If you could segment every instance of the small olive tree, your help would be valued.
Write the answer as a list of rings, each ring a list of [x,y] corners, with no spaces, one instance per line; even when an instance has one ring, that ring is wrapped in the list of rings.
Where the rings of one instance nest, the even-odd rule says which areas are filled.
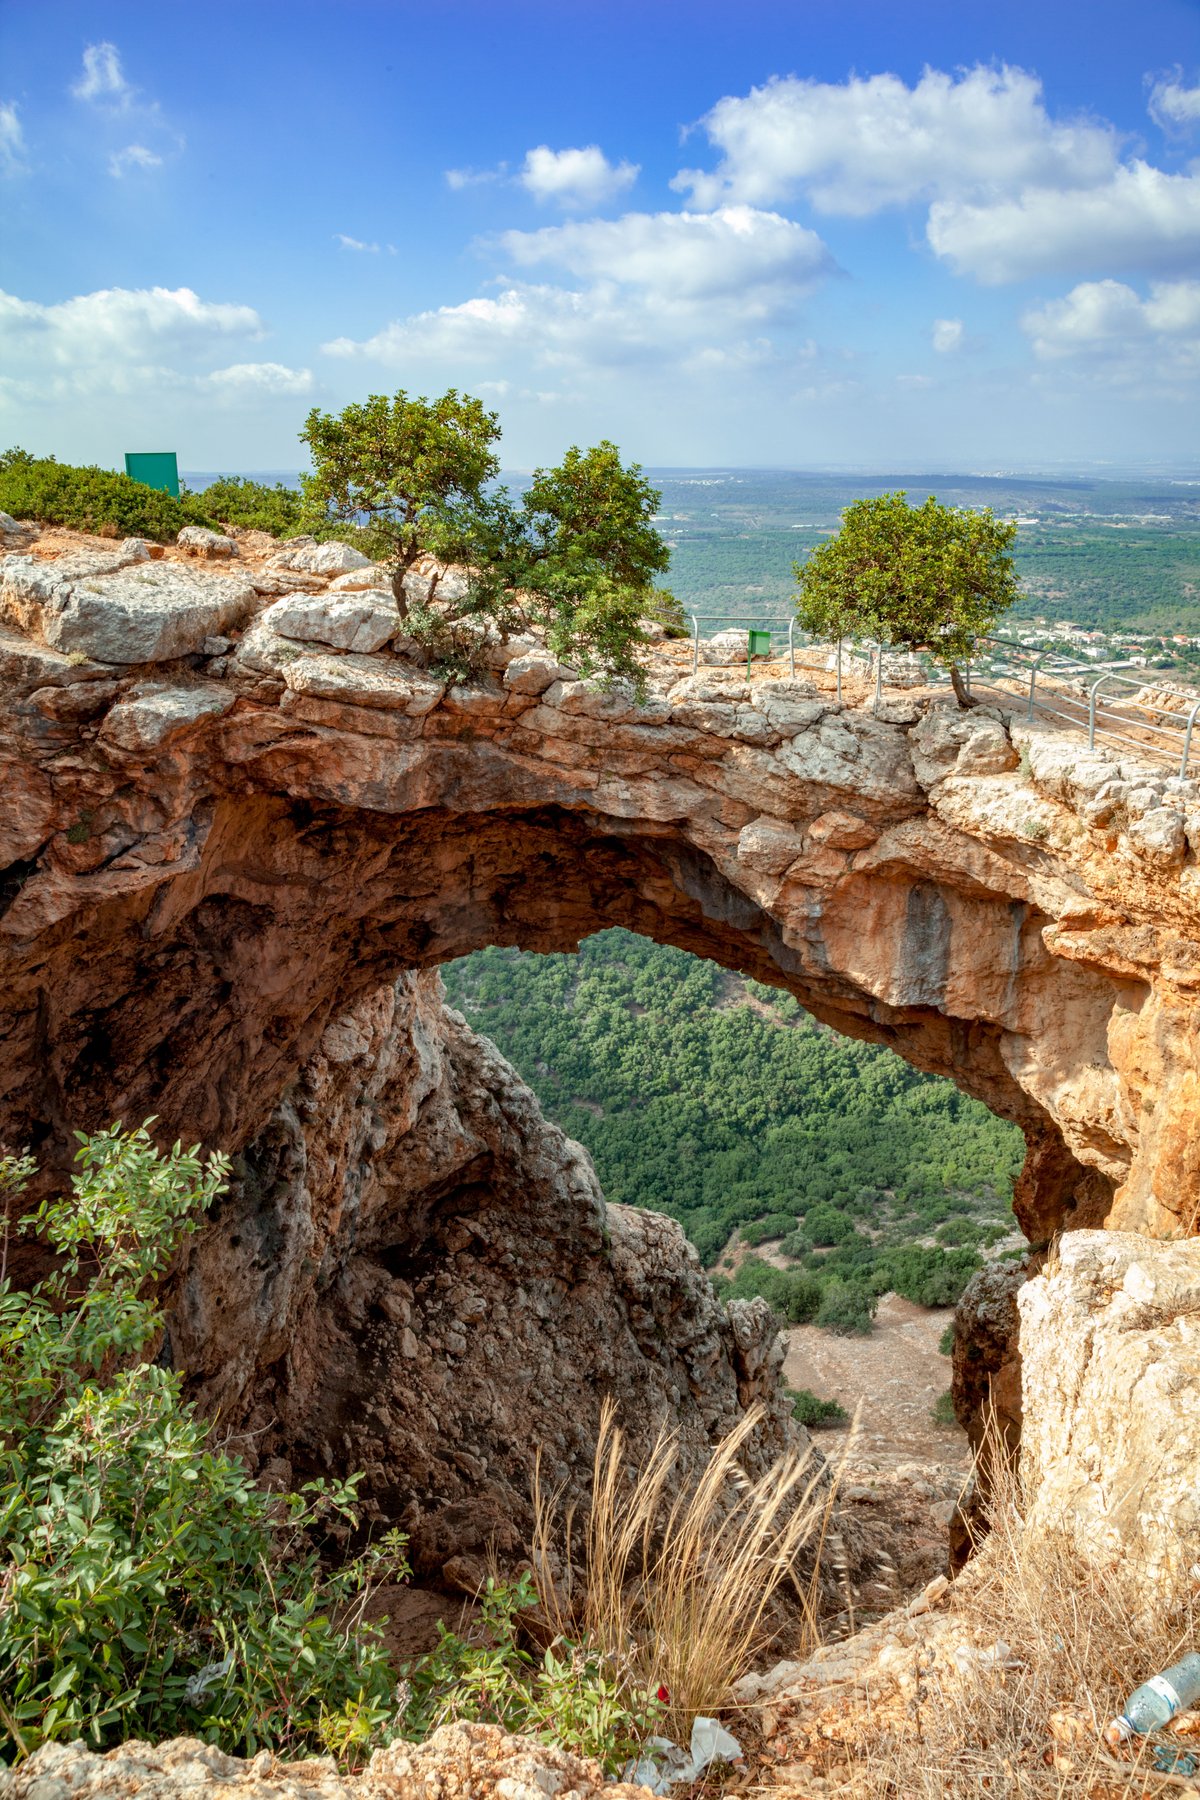
[[[537,470],[519,502],[497,482],[499,423],[478,401],[451,390],[439,399],[373,396],[335,416],[313,410],[300,437],[312,453],[313,472],[302,478],[307,522],[318,530],[333,523],[365,525],[393,566],[392,583],[400,615],[435,667],[460,676],[471,672],[484,625],[507,633],[533,624],[543,630],[550,651],[585,674],[644,683],[638,653],[646,638],[640,622],[648,614],[669,622],[678,613],[671,596],[651,584],[669,565],[670,551],[652,523],[661,498],[636,465],[623,466],[617,446],[606,440],[586,451],[572,446],[558,467]],[[453,613],[429,594],[419,606],[410,603],[403,580],[424,551],[468,569],[468,594]]]
[[[979,512],[947,506],[930,496],[920,507],[909,506],[904,490],[856,501],[844,511],[841,531],[794,568],[797,585],[797,619],[806,629],[822,637],[865,636],[886,644],[925,649],[948,668],[959,704],[969,701],[957,663],[970,654],[975,637],[987,632],[1020,595],[1010,549],[1018,531],[1015,524],[997,520],[989,508]]]
[[[313,471],[301,477],[305,524],[318,529],[331,524],[364,525],[392,565],[392,589],[402,618],[409,610],[403,580],[422,551],[442,549],[442,539],[461,531],[461,520],[483,506],[485,486],[500,472],[494,448],[500,437],[498,418],[477,400],[451,389],[436,400],[409,396],[402,390],[392,397],[373,395],[335,415],[312,409],[300,434],[312,457]]]

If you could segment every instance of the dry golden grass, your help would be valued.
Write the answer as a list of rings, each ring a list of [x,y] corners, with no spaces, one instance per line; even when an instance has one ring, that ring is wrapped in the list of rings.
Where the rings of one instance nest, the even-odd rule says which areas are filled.
[[[1148,1608],[1146,1582],[1128,1559],[1097,1569],[1084,1562],[1066,1535],[1034,1531],[1027,1525],[1019,1476],[997,1455],[989,1534],[952,1591],[957,1640],[986,1647],[1004,1643],[1015,1666],[1002,1670],[973,1661],[963,1670],[929,1657],[908,1700],[904,1722],[864,1714],[845,1792],[904,1800],[963,1800],[990,1793],[1011,1800],[1132,1800],[1132,1796],[1197,1794],[1200,1784],[1152,1770],[1153,1745],[1135,1739],[1131,1757],[1117,1761],[1102,1735],[1134,1687],[1196,1645],[1196,1591],[1159,1592]],[[1200,1741],[1193,1736],[1176,1747],[1200,1752]]]
[[[812,1452],[786,1455],[756,1480],[746,1475],[738,1458],[761,1421],[761,1409],[751,1409],[717,1448],[697,1480],[681,1487],[673,1479],[679,1453],[678,1434],[662,1428],[641,1466],[630,1467],[624,1435],[609,1403],[602,1414],[594,1461],[592,1502],[583,1521],[567,1516],[565,1574],[557,1583],[553,1577],[563,1526],[556,1499],[535,1483],[534,1570],[551,1629],[601,1647],[642,1686],[669,1692],[664,1732],[686,1743],[694,1717],[719,1710],[763,1643],[768,1610],[784,1583],[792,1587],[805,1612],[808,1639],[814,1642],[813,1576],[798,1575],[801,1553],[812,1546],[806,1565],[814,1569],[830,1516],[834,1484],[824,1478],[824,1459]],[[577,1556],[585,1572],[581,1585],[570,1573]]]

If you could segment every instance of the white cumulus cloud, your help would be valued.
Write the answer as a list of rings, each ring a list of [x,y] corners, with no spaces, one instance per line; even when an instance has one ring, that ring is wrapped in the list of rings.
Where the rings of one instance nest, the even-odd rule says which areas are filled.
[[[125,77],[118,48],[108,40],[86,46],[83,55],[83,73],[70,91],[76,98],[91,102],[101,102],[123,107],[131,104],[135,91]]]
[[[1106,182],[1088,189],[1066,192],[1051,188],[1033,188],[1007,200],[981,205],[946,200],[932,205],[926,231],[931,248],[958,272],[972,274],[985,283],[1001,283],[1043,273],[1071,273],[1098,267],[1164,269],[1192,264],[1200,253],[1200,174],[1168,174],[1140,160],[1117,169]]]
[[[24,137],[16,102],[0,102],[0,172],[11,174],[17,172],[23,167]]]
[[[205,383],[231,394],[302,394],[311,391],[313,384],[312,372],[308,369],[293,369],[276,362],[249,362],[235,364],[213,371],[201,378]]]
[[[700,123],[722,157],[715,170],[683,169],[671,185],[705,207],[733,199],[763,205],[802,193],[819,212],[864,217],[887,206],[952,195],[996,196],[1033,184],[1077,188],[1108,176],[1116,162],[1117,138],[1111,126],[1086,119],[1055,121],[1046,111],[1040,79],[1022,69],[976,67],[954,76],[928,67],[913,87],[891,73],[833,83],[778,76],[744,96],[725,96]]]
[[[34,390],[41,385],[56,396],[130,392],[151,383],[163,386],[192,380],[219,347],[231,340],[257,341],[265,335],[260,315],[250,306],[202,300],[191,288],[105,289],[48,305],[0,292],[0,372]]]
[[[543,389],[543,372],[567,370],[575,382],[635,367],[645,373],[729,374],[800,354],[792,340],[801,301],[835,265],[816,234],[786,218],[747,207],[725,207],[714,213],[630,214],[613,221],[571,222],[532,232],[510,231],[490,242],[512,268],[550,272],[549,279],[506,279],[490,293],[393,321],[365,341],[341,337],[322,347],[331,356],[372,360],[399,371],[419,368],[478,369],[486,380],[508,380],[525,389]],[[782,332],[782,347],[764,335],[765,325]]]
[[[938,319],[934,320],[932,331],[932,346],[935,351],[941,353],[952,353],[962,349],[966,332],[962,319]]]
[[[1027,310],[1020,321],[1038,356],[1048,360],[1084,355],[1125,356],[1132,351],[1149,350],[1177,360],[1180,354],[1200,368],[1200,279],[1152,284],[1145,299],[1131,286],[1113,279],[1080,283],[1064,297]]]
[[[162,166],[163,158],[142,144],[134,143],[111,155],[109,159],[109,172],[116,178],[122,177],[132,169],[149,169]]]
[[[611,221],[572,222],[531,232],[507,231],[497,240],[511,261],[520,266],[550,265],[591,281],[613,280],[653,293],[663,305],[721,299],[748,316],[762,316],[808,292],[835,267],[829,251],[817,234],[783,215],[734,204],[711,212],[631,213]]]
[[[598,145],[555,151],[545,144],[529,149],[516,180],[539,202],[553,202],[567,209],[589,209],[610,203],[634,184],[640,167],[627,161],[611,164]]]
[[[1148,108],[1151,117],[1165,130],[1173,132],[1186,132],[1200,124],[1200,84],[1189,87],[1184,83],[1182,71],[1177,69],[1172,76],[1162,78],[1155,83],[1149,95]]]

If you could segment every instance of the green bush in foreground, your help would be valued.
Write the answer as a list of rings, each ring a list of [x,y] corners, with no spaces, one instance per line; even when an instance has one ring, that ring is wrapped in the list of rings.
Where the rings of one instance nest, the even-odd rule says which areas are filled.
[[[405,1670],[409,1696],[404,1722],[405,1734],[419,1740],[453,1718],[497,1723],[509,1732],[534,1736],[545,1743],[566,1745],[576,1753],[597,1758],[609,1775],[616,1776],[641,1750],[664,1709],[654,1693],[641,1689],[632,1673],[599,1649],[558,1638],[537,1657],[521,1644],[518,1616],[535,1612],[540,1598],[527,1571],[511,1584],[489,1579],[480,1598],[480,1612],[468,1640],[440,1625],[438,1647]]]
[[[60,463],[55,458],[34,458],[19,450],[11,450],[0,456],[0,509],[13,516],[119,539],[134,535],[161,542],[172,541],[186,524],[217,525],[217,519],[209,514],[197,496],[185,494],[179,498],[112,471],[93,466],[81,467]]]
[[[314,1484],[283,1498],[257,1490],[240,1460],[210,1446],[206,1426],[180,1398],[180,1376],[141,1359],[161,1332],[161,1318],[146,1291],[218,1192],[228,1164],[179,1147],[160,1156],[144,1128],[127,1134],[115,1127],[81,1141],[69,1194],[43,1201],[20,1225],[41,1235],[60,1258],[55,1273],[29,1292],[0,1279],[0,1749],[8,1761],[48,1741],[81,1739],[100,1749],[127,1738],[199,1737],[236,1753],[355,1747],[379,1732],[394,1712],[393,1680],[381,1638],[357,1616],[370,1565],[361,1558],[330,1576],[311,1545],[313,1527],[355,1522],[354,1484]],[[20,1196],[34,1170],[30,1158],[0,1159],[0,1203]],[[372,1561],[395,1560],[399,1540],[387,1540]]]
[[[808,1389],[788,1389],[788,1393],[792,1403],[793,1417],[810,1430],[835,1426],[845,1423],[849,1417],[846,1411],[837,1400],[821,1398]]]

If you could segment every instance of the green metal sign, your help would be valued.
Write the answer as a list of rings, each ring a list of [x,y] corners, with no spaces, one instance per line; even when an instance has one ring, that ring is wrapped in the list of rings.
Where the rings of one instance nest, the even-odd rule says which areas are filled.
[[[766,631],[752,629],[748,633],[748,655],[747,666],[749,675],[752,658],[757,655],[769,656],[771,645],[771,634]]]
[[[180,491],[176,452],[159,452],[155,453],[125,453],[125,473],[132,479],[152,488],[165,491],[178,498]]]

